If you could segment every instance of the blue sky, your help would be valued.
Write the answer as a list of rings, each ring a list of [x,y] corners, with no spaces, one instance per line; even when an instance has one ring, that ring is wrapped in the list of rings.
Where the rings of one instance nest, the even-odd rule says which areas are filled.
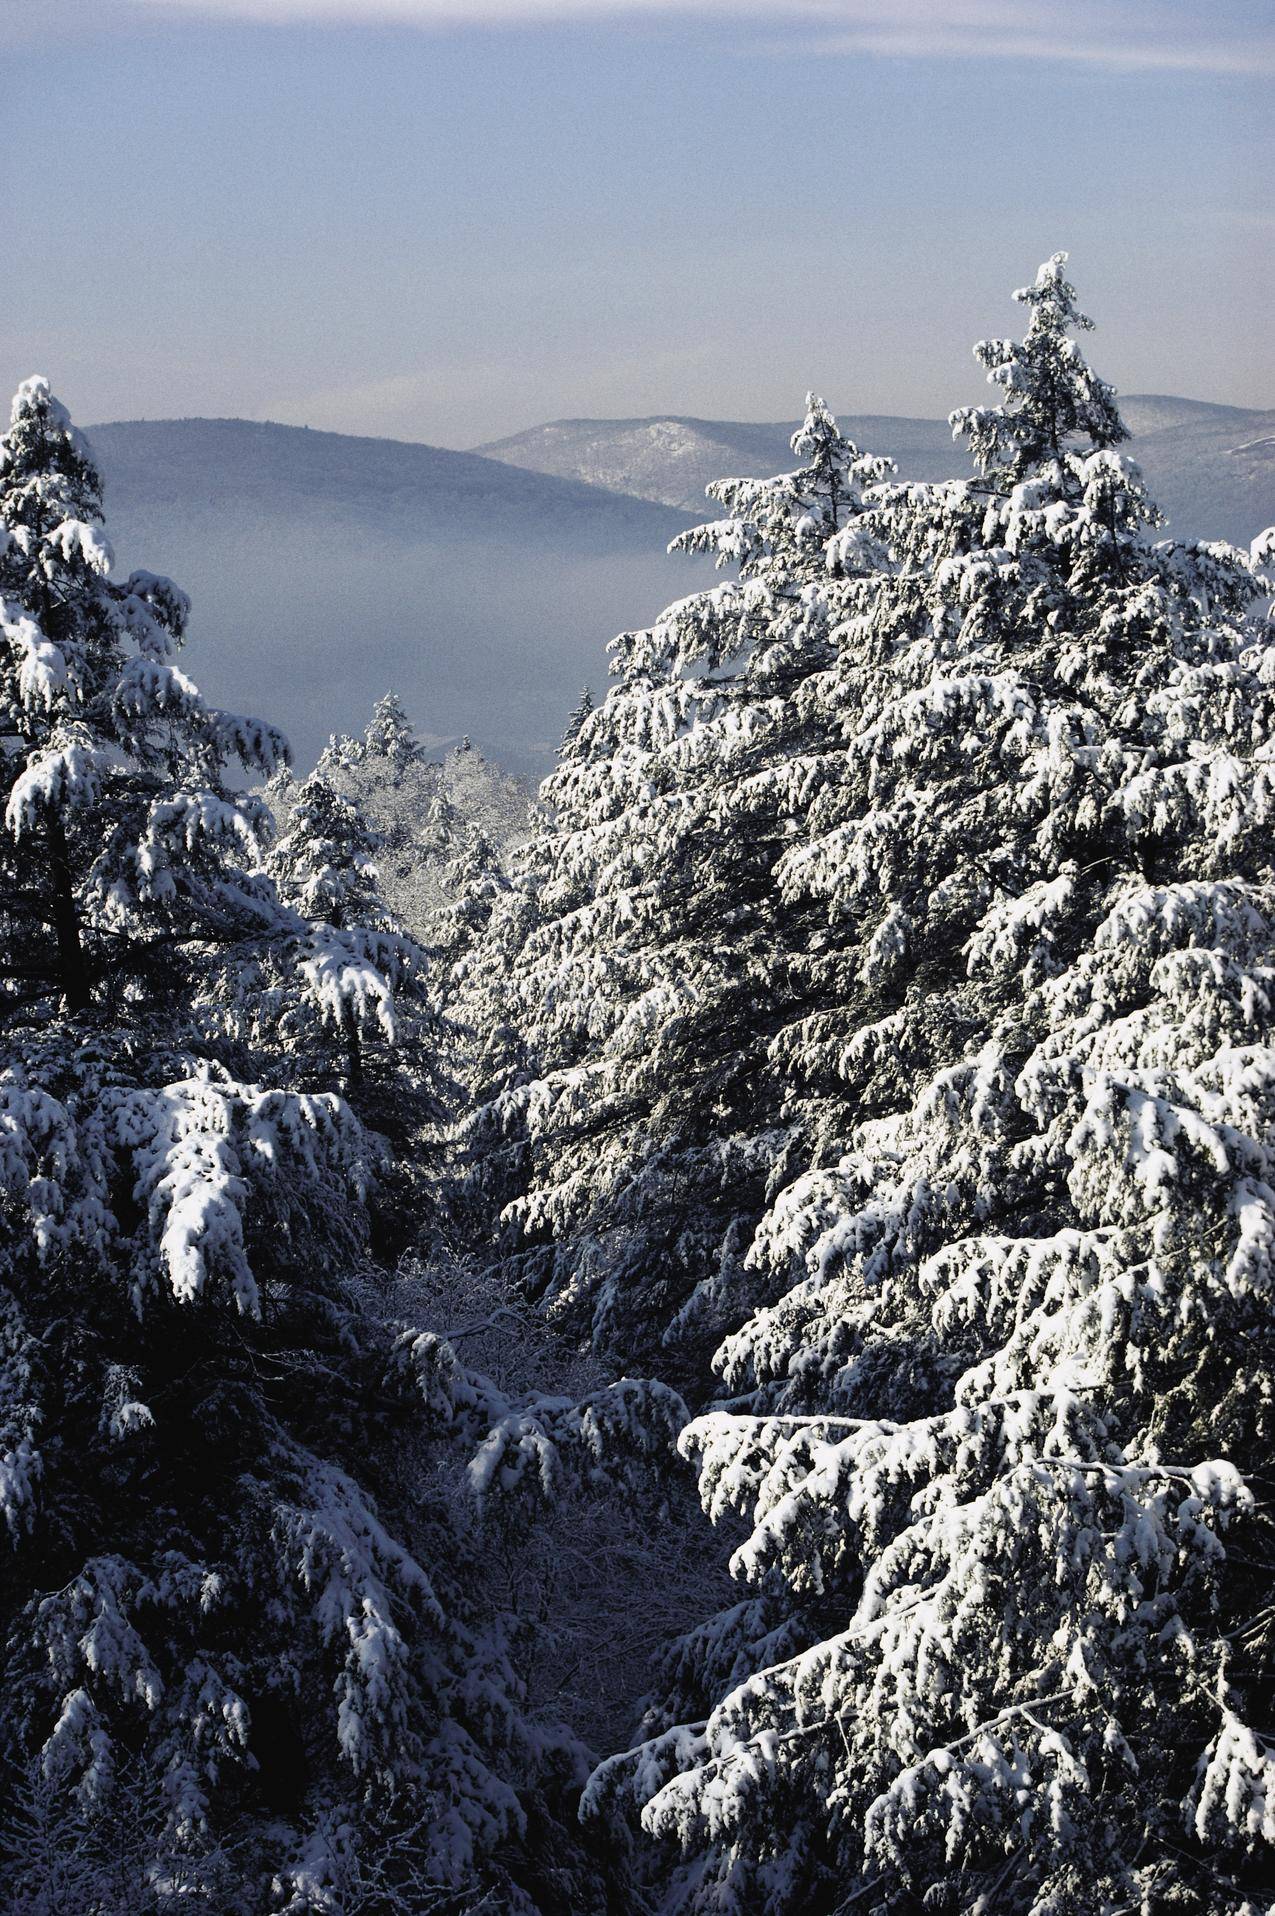
[[[854,411],[944,412],[978,390],[969,344],[1018,323],[1008,295],[1050,250],[1068,247],[1085,303],[1100,323],[1091,356],[1119,386],[1275,406],[1275,220],[1270,201],[1275,10],[1264,0],[846,0],[485,0],[0,0],[8,270],[0,317],[0,376],[45,371],[81,418],[231,413],[464,446],[556,416],[674,411],[742,418],[790,417],[810,384]]]

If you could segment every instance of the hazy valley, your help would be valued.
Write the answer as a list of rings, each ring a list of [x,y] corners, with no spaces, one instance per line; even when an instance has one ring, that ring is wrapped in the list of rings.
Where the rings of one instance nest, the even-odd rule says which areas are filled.
[[[303,762],[311,760],[332,729],[361,729],[375,692],[394,685],[431,743],[469,735],[516,771],[545,771],[582,681],[605,687],[607,641],[710,579],[709,563],[665,552],[681,527],[714,514],[703,487],[720,475],[762,476],[789,466],[792,423],[755,424],[673,418],[555,421],[471,453],[238,420],[128,421],[89,429],[106,477],[109,520],[123,566],[157,553],[195,600],[194,626],[209,691],[282,722]],[[1170,521],[1200,537],[1247,541],[1275,517],[1275,414],[1171,398],[1135,396],[1122,401],[1137,458]],[[844,419],[843,427],[863,448],[891,454],[905,479],[957,478],[969,465],[944,421],[869,416]]]

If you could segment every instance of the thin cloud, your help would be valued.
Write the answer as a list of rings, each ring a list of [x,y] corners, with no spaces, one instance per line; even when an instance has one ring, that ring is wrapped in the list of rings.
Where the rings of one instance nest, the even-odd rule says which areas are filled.
[[[1167,71],[1251,75],[1275,73],[1275,45],[1242,47],[1214,44],[1136,42],[1090,38],[1076,40],[1031,33],[991,33],[910,28],[879,30],[867,28],[808,40],[803,51],[843,57],[858,54],[887,58],[949,58],[1063,62],[1131,71]]]
[[[685,19],[783,31],[784,39],[765,42],[775,51],[886,59],[971,59],[1065,63],[1128,71],[1266,75],[1275,72],[1275,34],[1268,25],[1254,31],[1252,11],[1223,1],[1205,10],[1184,0],[1086,0],[1065,8],[1067,32],[1061,32],[1058,0],[113,0],[52,0],[40,13],[66,26],[184,18],[271,25],[392,26],[444,30]],[[0,0],[0,24],[6,14],[6,0]]]
[[[309,22],[362,26],[403,25],[425,28],[481,28],[520,24],[545,25],[656,16],[698,16],[706,18],[755,19],[794,17],[837,25],[839,9],[831,0],[122,0],[116,9],[117,16],[171,15],[286,25]],[[75,5],[80,0],[54,0],[54,5]]]

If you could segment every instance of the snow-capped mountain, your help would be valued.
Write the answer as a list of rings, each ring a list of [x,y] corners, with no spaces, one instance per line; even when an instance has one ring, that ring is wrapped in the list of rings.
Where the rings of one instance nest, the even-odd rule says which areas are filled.
[[[559,420],[476,449],[486,457],[700,513],[705,485],[718,476],[764,476],[789,466],[792,423],[756,424],[669,416],[656,418]],[[1129,451],[1141,463],[1153,493],[1175,529],[1188,536],[1246,541],[1275,519],[1275,411],[1258,411],[1158,395],[1122,395],[1119,408],[1134,437]],[[968,473],[968,459],[943,420],[840,414],[842,429],[864,449],[893,456],[904,479],[940,479]]]
[[[193,598],[191,634],[208,694],[281,723],[302,763],[310,763],[333,729],[361,732],[376,698],[392,685],[432,744],[468,735],[516,771],[546,769],[583,681],[606,684],[606,641],[704,580],[707,563],[667,555],[667,542],[688,521],[686,512],[460,452],[246,421],[192,419],[99,425],[87,433],[104,472],[107,521],[121,568],[142,564],[171,575]]]

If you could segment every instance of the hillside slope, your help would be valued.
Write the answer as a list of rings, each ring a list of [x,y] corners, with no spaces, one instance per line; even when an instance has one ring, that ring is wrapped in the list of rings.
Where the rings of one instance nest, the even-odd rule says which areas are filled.
[[[762,476],[790,465],[790,423],[754,424],[670,416],[641,420],[559,420],[480,448],[481,455],[563,478],[572,478],[698,513],[704,510],[703,488],[721,475]],[[1275,411],[1255,411],[1160,395],[1122,396],[1121,409],[1134,438],[1128,450],[1138,459],[1173,528],[1190,537],[1248,540],[1275,519]],[[844,430],[864,449],[894,456],[903,478],[933,480],[965,475],[969,462],[944,421],[848,413],[840,418]]]

